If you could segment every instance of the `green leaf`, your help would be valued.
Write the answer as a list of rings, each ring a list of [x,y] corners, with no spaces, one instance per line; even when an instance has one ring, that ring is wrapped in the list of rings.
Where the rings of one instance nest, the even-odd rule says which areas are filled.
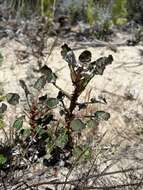
[[[40,70],[41,73],[44,74],[48,83],[53,82],[55,82],[57,78],[56,74],[52,72],[51,68],[47,67],[49,66],[44,65]]]
[[[99,124],[100,123],[96,120],[90,119],[92,120],[88,120],[87,125],[87,127],[92,128],[97,128]]]
[[[4,165],[6,163],[7,159],[3,154],[0,154],[0,165]]]
[[[7,109],[7,105],[3,103],[2,104],[0,107],[0,114],[3,114]]]
[[[92,58],[91,52],[87,50],[86,50],[82,52],[79,57],[79,61],[83,63],[86,63],[91,61],[91,56]]]
[[[66,145],[68,141],[68,136],[65,130],[66,129],[64,129],[60,130],[59,134],[60,133],[57,139],[56,140],[56,145],[59,147],[64,148],[65,144]]]
[[[16,93],[8,93],[6,96],[7,102],[12,105],[17,105],[19,102],[20,96]]]
[[[102,75],[107,65],[111,64],[113,60],[113,59],[112,55],[107,56],[109,57],[102,57],[93,62],[89,65],[89,70],[92,70],[92,77],[95,75]]]
[[[59,101],[57,98],[48,98],[47,102],[47,106],[50,108],[54,108],[58,105]]]
[[[74,83],[76,80],[77,75],[75,69],[75,68],[77,65],[76,59],[74,53],[70,47],[69,48],[67,44],[65,44],[61,47],[62,49],[61,54],[63,58],[68,64],[70,70],[70,74],[72,82]]]
[[[64,60],[67,61],[68,64],[70,65],[74,65],[74,67],[77,63],[75,57],[75,56],[71,48],[69,48],[67,44],[65,44],[61,47],[62,49],[61,54]]]
[[[110,118],[110,114],[108,112],[102,111],[98,111],[94,113],[94,118],[98,121],[105,120],[106,121]]]
[[[20,130],[21,129],[23,125],[23,121],[24,117],[22,116],[18,118],[14,121],[14,123],[12,127],[18,130]]]
[[[43,89],[46,84],[47,79],[46,79],[45,75],[43,75],[39,78],[38,78],[34,85],[34,88],[38,90],[39,90]]]
[[[75,119],[71,122],[70,126],[73,130],[74,131],[80,131],[85,128],[85,124],[79,119]]]

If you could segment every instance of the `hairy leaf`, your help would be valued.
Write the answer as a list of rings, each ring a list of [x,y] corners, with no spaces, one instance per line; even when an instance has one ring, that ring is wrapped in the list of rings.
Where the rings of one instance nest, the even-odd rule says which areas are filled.
[[[53,108],[54,108],[58,105],[59,101],[57,98],[48,98],[47,102],[47,106],[52,109]]]
[[[52,72],[51,68],[47,67],[49,66],[44,65],[40,70],[40,72],[46,76],[46,79],[48,83],[53,82],[55,82],[57,78],[56,74]]]
[[[23,116],[22,116],[18,118],[14,121],[14,123],[12,127],[18,129],[16,130],[20,130],[22,128],[23,124]]]
[[[107,56],[109,57],[102,57],[95,61],[90,63],[88,67],[88,69],[89,73],[83,73],[82,76],[83,77],[80,81],[79,90],[81,92],[85,89],[87,85],[90,81],[95,75],[102,75],[107,65],[112,63],[113,59],[112,55]]]
[[[94,118],[99,121],[103,120],[107,121],[110,117],[110,114],[108,112],[102,111],[96,111],[94,114]]]
[[[107,56],[109,57],[102,57],[98,59],[94,62],[91,63],[89,67],[90,69],[93,68],[92,71],[93,69],[93,76],[96,75],[102,75],[107,65],[112,63],[113,59],[112,55]]]
[[[76,146],[73,151],[73,155],[77,158],[78,158],[82,155],[81,159],[85,160],[83,161],[90,159],[92,154],[92,152],[91,148],[86,145],[79,145],[81,146]]]
[[[96,120],[91,119],[91,121],[90,119],[87,123],[87,127],[92,128],[97,128],[99,124],[100,123]]]
[[[77,75],[75,69],[75,68],[77,65],[76,59],[74,54],[72,50],[71,51],[71,47],[70,49],[67,44],[64,44],[62,47],[62,49],[61,54],[63,58],[68,64],[70,71],[71,78],[73,83],[75,83]]]
[[[47,79],[46,79],[45,75],[43,75],[39,78],[38,78],[34,85],[34,88],[38,90],[42,90],[46,84]]]
[[[73,130],[74,131],[80,131],[85,128],[85,124],[79,119],[75,119],[71,122],[70,126]]]
[[[20,97],[19,94],[15,93],[8,93],[6,96],[7,102],[12,105],[17,105],[19,102]]]
[[[82,52],[79,57],[79,61],[83,63],[86,63],[91,61],[91,56],[92,58],[91,52],[87,50],[86,50]]]
[[[64,44],[62,47],[61,56],[62,54],[63,59],[65,59],[68,63],[68,64],[76,66],[77,62],[76,61],[75,56],[71,48],[69,48],[67,44]]]

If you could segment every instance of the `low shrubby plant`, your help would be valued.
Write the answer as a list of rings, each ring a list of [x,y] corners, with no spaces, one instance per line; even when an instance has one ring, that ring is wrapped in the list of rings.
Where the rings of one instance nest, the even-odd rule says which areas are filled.
[[[106,66],[111,64],[113,60],[112,54],[111,56],[98,58],[96,61],[92,61],[92,55],[90,51],[86,50],[82,52],[77,60],[73,51],[67,44],[63,44],[61,54],[63,58],[68,64],[70,71],[70,75],[73,87],[74,87],[72,94],[66,92],[56,84],[57,78],[56,74],[46,64],[39,69],[40,76],[30,89],[24,80],[20,80],[19,83],[25,94],[26,105],[24,105],[24,113],[18,117],[10,127],[15,130],[15,135],[12,141],[9,142],[7,137],[6,143],[2,143],[0,149],[0,167],[4,169],[18,169],[29,166],[27,164],[36,162],[41,158],[43,158],[43,164],[47,166],[54,166],[63,161],[65,167],[70,167],[70,158],[75,154],[79,155],[83,152],[86,152],[85,159],[87,159],[91,153],[87,146],[80,145],[76,146],[74,139],[77,133],[79,136],[85,128],[96,128],[102,120],[107,121],[110,117],[110,113],[101,110],[79,117],[77,113],[87,108],[89,104],[103,103],[106,104],[106,100],[104,98],[98,99],[92,97],[89,102],[79,102],[79,97],[86,88],[91,79],[96,75],[103,75]],[[17,93],[9,93],[4,96],[4,98],[10,105],[15,106],[20,102],[20,95]],[[58,94],[53,97],[49,96],[47,91],[45,92],[44,88],[49,82],[58,89]],[[1,114],[1,119],[7,109],[7,105],[1,100],[0,114]],[[22,123],[27,122],[27,127]],[[50,155],[49,159],[47,156],[48,152]],[[44,94],[41,96],[41,92]],[[21,161],[18,159],[21,158]],[[2,127],[4,131],[4,127]]]

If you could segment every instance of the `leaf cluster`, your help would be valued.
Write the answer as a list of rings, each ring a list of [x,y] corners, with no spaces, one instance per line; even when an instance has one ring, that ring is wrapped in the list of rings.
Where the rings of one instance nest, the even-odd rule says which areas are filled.
[[[69,94],[63,90],[56,84],[57,78],[56,74],[52,70],[52,69],[45,65],[38,71],[42,74],[35,82],[31,88],[28,87],[25,81],[21,79],[19,83],[25,94],[25,98],[27,105],[24,109],[24,114],[16,118],[14,122],[11,127],[15,130],[15,134],[16,133],[13,146],[19,143],[22,150],[22,155],[31,162],[35,162],[40,158],[45,156],[49,150],[51,156],[50,159],[44,159],[43,164],[47,166],[55,165],[61,160],[63,160],[66,166],[68,160],[73,154],[73,149],[76,148],[76,153],[79,149],[79,153],[85,149],[78,147],[77,149],[74,143],[73,133],[80,134],[84,128],[93,128],[98,127],[101,121],[106,121],[110,118],[110,114],[102,110],[97,111],[88,115],[83,115],[83,119],[79,118],[75,113],[75,108],[78,107],[78,111],[86,109],[89,104],[93,104],[100,103],[105,104],[107,103],[106,99],[102,97],[96,98],[95,97],[91,98],[89,102],[78,102],[78,98],[85,89],[92,78],[97,75],[103,75],[106,66],[111,64],[113,60],[112,54],[107,57],[102,57],[96,60],[97,61],[92,61],[92,55],[90,51],[86,50],[82,52],[77,60],[75,55],[72,49],[66,44],[63,44],[61,54],[63,58],[68,64],[70,71],[71,80],[74,87],[73,93]],[[4,100],[6,100],[11,106],[15,106],[20,103],[20,95],[17,93],[9,93],[4,96]],[[44,88],[50,83],[59,90],[56,97],[49,97],[48,92],[42,96],[38,95],[43,91],[45,93]],[[0,114],[3,115],[6,111],[8,106],[2,100],[0,108]],[[0,164],[4,165],[7,159],[3,153],[0,157]],[[25,128],[23,124],[27,119],[30,127]],[[68,99],[69,103],[69,106],[67,106],[65,99]],[[58,109],[60,117],[56,114]],[[64,120],[61,123],[61,117]],[[11,153],[13,158],[13,150]]]

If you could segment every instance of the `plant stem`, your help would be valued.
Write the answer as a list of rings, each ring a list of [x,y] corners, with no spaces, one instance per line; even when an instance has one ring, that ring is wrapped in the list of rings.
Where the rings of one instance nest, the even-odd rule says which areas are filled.
[[[67,149],[71,151],[72,153],[73,146],[74,142],[73,144],[72,130],[70,126],[71,123],[74,118],[73,112],[77,104],[77,101],[80,94],[78,84],[75,88],[74,92],[71,98],[70,107],[69,105],[68,111],[65,117],[66,125],[67,133],[68,137],[68,141],[65,147]]]

